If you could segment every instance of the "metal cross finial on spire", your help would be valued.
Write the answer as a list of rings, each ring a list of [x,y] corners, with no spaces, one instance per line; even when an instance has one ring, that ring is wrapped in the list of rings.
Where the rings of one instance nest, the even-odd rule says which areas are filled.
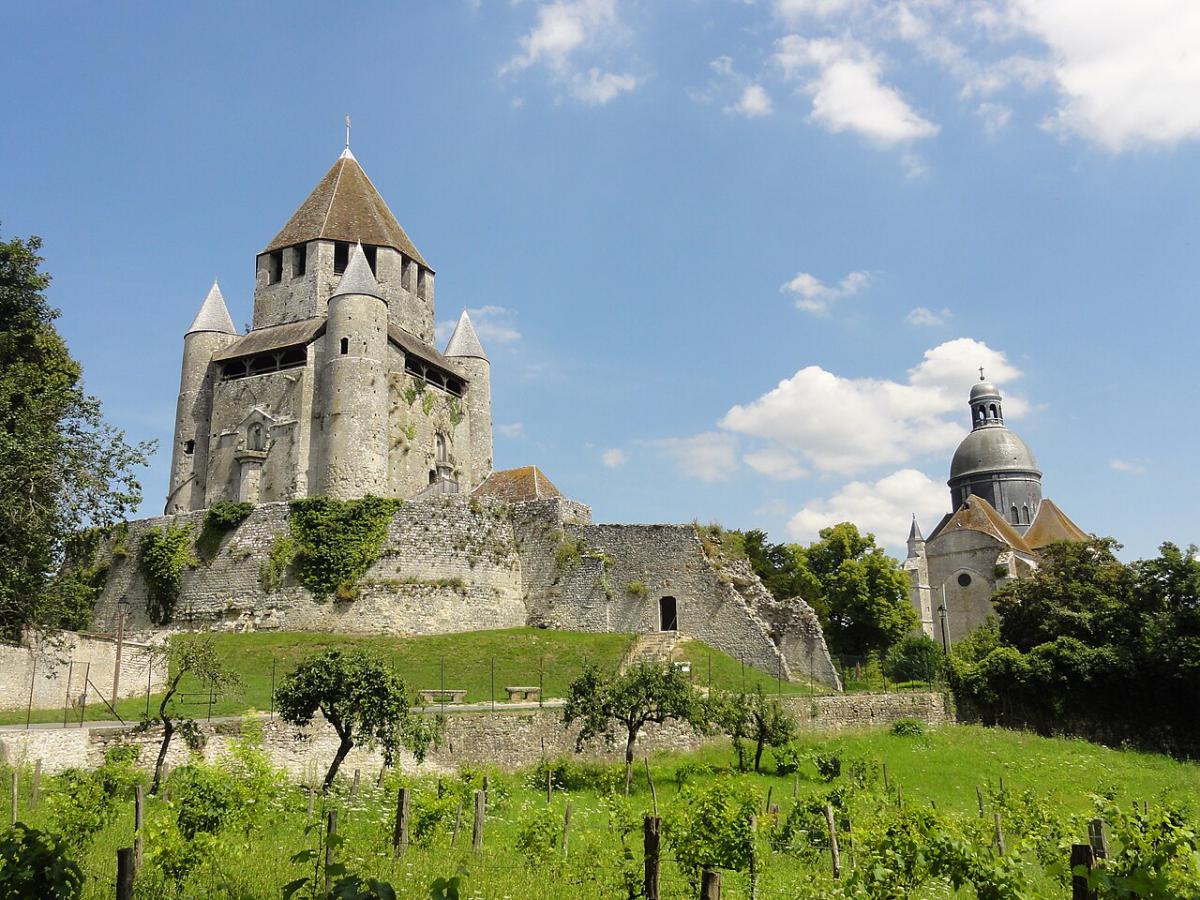
[[[346,149],[349,149],[350,145],[351,118],[348,114],[345,118],[346,134],[346,138],[345,145]]]
[[[984,375],[984,369],[981,365],[981,367],[979,367],[980,377],[980,381],[984,381],[985,380]]]

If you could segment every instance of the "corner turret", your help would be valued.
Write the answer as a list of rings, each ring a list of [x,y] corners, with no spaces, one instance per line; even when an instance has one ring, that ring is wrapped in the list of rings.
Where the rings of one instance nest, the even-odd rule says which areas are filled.
[[[472,483],[479,486],[493,471],[493,430],[490,385],[490,363],[466,310],[463,310],[443,355],[457,363],[469,380],[469,385],[466,399],[469,413],[472,468]]]

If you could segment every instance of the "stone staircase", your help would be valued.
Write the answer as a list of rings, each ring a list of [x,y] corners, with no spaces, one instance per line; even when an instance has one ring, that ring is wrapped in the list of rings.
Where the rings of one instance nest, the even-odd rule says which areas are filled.
[[[623,674],[632,666],[638,663],[663,663],[671,660],[673,652],[680,639],[679,633],[675,631],[664,631],[639,635],[630,647],[621,662],[619,672]]]

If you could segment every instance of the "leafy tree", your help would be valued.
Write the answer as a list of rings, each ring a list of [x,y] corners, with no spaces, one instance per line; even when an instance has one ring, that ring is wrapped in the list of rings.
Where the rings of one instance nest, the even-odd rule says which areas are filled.
[[[742,547],[753,569],[776,600],[782,601],[799,596],[815,608],[820,606],[822,597],[821,584],[805,564],[805,551],[797,544],[773,544],[767,541],[765,532],[755,529],[745,533],[742,538]]]
[[[576,743],[577,752],[591,738],[602,734],[611,741],[617,725],[625,731],[625,794],[629,794],[636,739],[646,723],[662,724],[671,720],[683,721],[697,729],[707,729],[708,723],[707,710],[684,676],[671,664],[642,662],[631,667],[623,674],[610,674],[591,664],[585,665],[583,672],[569,685],[563,715],[564,726],[580,721],[581,727]]]
[[[297,725],[308,725],[319,710],[336,731],[341,742],[324,780],[324,789],[330,788],[343,760],[358,740],[378,744],[384,755],[385,764],[391,765],[397,750],[406,746],[420,761],[436,735],[435,725],[410,712],[410,693],[404,680],[385,666],[377,656],[364,652],[345,652],[335,649],[309,656],[283,679],[276,692],[276,704],[282,720]]]
[[[141,502],[142,494],[133,470],[146,463],[154,444],[129,445],[121,431],[103,422],[99,401],[83,392],[82,373],[53,324],[59,313],[48,304],[44,295],[51,278],[41,270],[40,238],[0,240],[0,496],[5,500],[0,506],[0,637],[16,638],[27,624],[56,628],[91,616],[71,606],[77,592],[48,590],[52,570],[61,564],[65,542],[85,525],[104,526],[120,520]]]
[[[170,677],[156,717],[142,721],[138,728],[143,731],[161,722],[164,733],[159,748],[150,793],[157,794],[161,784],[163,770],[169,747],[177,730],[182,733],[190,746],[197,747],[200,739],[198,727],[193,719],[177,715],[172,703],[185,676],[189,676],[206,687],[216,691],[240,685],[240,677],[222,661],[211,638],[207,636],[177,637],[156,654],[156,664],[167,664]]]
[[[820,585],[821,600],[815,605],[822,618],[826,639],[834,653],[851,654],[882,653],[918,626],[918,617],[908,598],[909,579],[897,562],[877,547],[873,534],[861,534],[853,523],[845,522],[819,531],[820,540],[803,549],[804,565]]]
[[[795,737],[795,722],[787,715],[778,699],[766,696],[760,684],[754,691],[714,695],[710,703],[711,709],[710,718],[722,731],[730,736],[738,761],[738,770],[745,770],[745,753],[747,742],[754,746],[754,772],[760,772],[763,752],[766,747],[779,748],[788,744]]]
[[[84,879],[82,870],[55,837],[19,822],[0,836],[0,898],[16,900],[35,897],[47,900],[71,900],[81,895]]]
[[[883,660],[882,669],[887,678],[894,682],[923,681],[932,681],[941,677],[945,668],[945,657],[943,647],[923,633],[908,635],[889,649]]]

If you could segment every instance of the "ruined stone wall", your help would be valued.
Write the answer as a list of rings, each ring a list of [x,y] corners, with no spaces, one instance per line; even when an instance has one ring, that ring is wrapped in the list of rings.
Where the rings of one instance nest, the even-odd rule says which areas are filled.
[[[534,710],[449,713],[440,743],[419,766],[411,756],[403,753],[398,764],[409,772],[442,772],[463,765],[493,765],[510,770],[532,765],[541,759],[574,755],[577,728],[563,728],[560,708]],[[936,693],[831,695],[785,698],[782,702],[802,733],[828,733],[885,726],[898,718],[916,718],[934,727],[954,722],[947,695]],[[47,773],[55,773],[71,766],[96,766],[102,762],[104,750],[118,740],[142,744],[141,764],[152,765],[160,730],[132,736],[127,729],[91,726],[83,728],[0,731],[0,761],[12,765],[31,765],[40,758]],[[311,783],[319,781],[333,757],[338,743],[332,728],[320,720],[303,729],[274,721],[264,721],[264,744],[274,764]],[[727,743],[727,737],[702,737],[676,722],[647,727],[638,741],[637,753],[692,750],[710,743]],[[208,737],[204,755],[211,760],[225,754],[242,729],[239,719],[200,724]],[[342,770],[348,777],[356,767],[373,776],[383,764],[379,753],[357,746],[344,761]],[[623,756],[623,745],[610,747],[601,738],[584,745],[584,757],[618,762]],[[167,759],[171,767],[185,762],[189,755],[183,741],[175,740]]]
[[[103,703],[102,697],[111,701],[116,659],[116,642],[113,638],[69,632],[60,632],[50,637],[28,635],[22,645],[0,644],[0,709],[24,709],[32,702],[33,708],[51,708],[78,705],[85,694],[87,705]],[[166,683],[166,665],[155,665],[148,644],[125,640],[121,652],[121,674],[118,684],[119,698],[143,695],[148,683],[152,692],[161,690]]]

